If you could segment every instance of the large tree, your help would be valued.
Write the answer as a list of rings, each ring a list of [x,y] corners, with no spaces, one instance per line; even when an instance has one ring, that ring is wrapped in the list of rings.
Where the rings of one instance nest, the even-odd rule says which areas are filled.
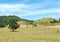
[[[9,25],[9,29],[14,32],[17,28],[18,30],[19,25],[15,22],[10,24]]]

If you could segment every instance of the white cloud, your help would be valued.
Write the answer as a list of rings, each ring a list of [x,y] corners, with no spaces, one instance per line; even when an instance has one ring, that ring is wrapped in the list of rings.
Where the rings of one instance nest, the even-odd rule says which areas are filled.
[[[26,13],[21,15],[22,16],[27,16],[34,15],[45,14],[55,13],[59,14],[60,13],[60,9],[46,9],[44,10],[33,11],[26,11]]]
[[[6,14],[8,14],[6,13],[10,14],[14,13],[15,15],[15,12],[23,13],[28,13],[28,12],[33,10],[37,8],[38,8],[38,4],[37,6],[35,5],[22,4],[0,4],[0,14],[1,12]],[[41,4],[39,8],[43,7]],[[17,13],[17,14],[18,14],[19,13]]]
[[[59,9],[57,8],[51,8],[49,9],[45,9],[37,11],[34,13],[39,14],[39,13],[42,14],[53,13],[60,13],[60,7]]]
[[[17,9],[20,9],[26,7],[22,4],[14,4],[16,5],[12,4],[14,5],[10,4],[0,4],[0,10],[1,8],[0,12],[2,10],[8,11],[6,10],[13,11],[17,11]]]
[[[42,4],[42,3],[38,3],[38,4],[0,4],[0,12],[2,15],[18,15],[19,16],[20,15],[20,16],[30,16],[30,15],[37,15],[37,14],[60,13],[60,8],[48,8],[48,9],[45,9],[44,7],[46,7],[45,5],[47,5],[47,3],[44,4],[44,3]],[[51,4],[49,3],[49,4]],[[53,3],[54,4],[54,3]],[[43,8],[44,8],[44,9]]]

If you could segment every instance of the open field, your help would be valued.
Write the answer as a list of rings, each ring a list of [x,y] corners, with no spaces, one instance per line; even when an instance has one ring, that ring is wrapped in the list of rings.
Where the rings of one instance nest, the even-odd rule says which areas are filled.
[[[58,30],[60,31],[60,28],[56,27],[58,28],[48,28],[41,26],[40,27],[36,27],[32,28],[28,27],[30,28],[20,28],[16,30],[18,31],[14,32],[10,32],[7,27],[3,28],[0,29],[0,42],[60,42],[60,33],[57,33],[57,29]]]

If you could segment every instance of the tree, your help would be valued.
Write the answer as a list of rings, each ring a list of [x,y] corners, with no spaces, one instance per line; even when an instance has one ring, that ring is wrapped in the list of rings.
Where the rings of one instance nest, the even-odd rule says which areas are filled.
[[[60,17],[59,19],[59,24],[60,22]]]
[[[51,23],[58,23],[59,21],[55,19],[52,21],[49,22]]]
[[[20,18],[17,16],[0,16],[0,28],[3,28],[11,23],[16,22],[22,20],[22,18]]]
[[[17,28],[18,30],[19,25],[15,22],[13,23],[12,23],[9,25],[9,29],[14,32]]]

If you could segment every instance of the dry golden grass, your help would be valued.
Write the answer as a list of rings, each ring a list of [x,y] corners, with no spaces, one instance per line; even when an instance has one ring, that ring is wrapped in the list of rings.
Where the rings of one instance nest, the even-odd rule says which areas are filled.
[[[60,28],[56,27],[58,28],[47,28],[43,26],[39,26],[41,27],[35,27],[31,28],[33,27],[25,28],[20,28],[16,30],[18,31],[14,32],[10,32],[8,28],[7,27],[3,28],[0,28],[0,42],[60,42],[60,33],[57,33],[57,29],[58,30],[60,31]]]

